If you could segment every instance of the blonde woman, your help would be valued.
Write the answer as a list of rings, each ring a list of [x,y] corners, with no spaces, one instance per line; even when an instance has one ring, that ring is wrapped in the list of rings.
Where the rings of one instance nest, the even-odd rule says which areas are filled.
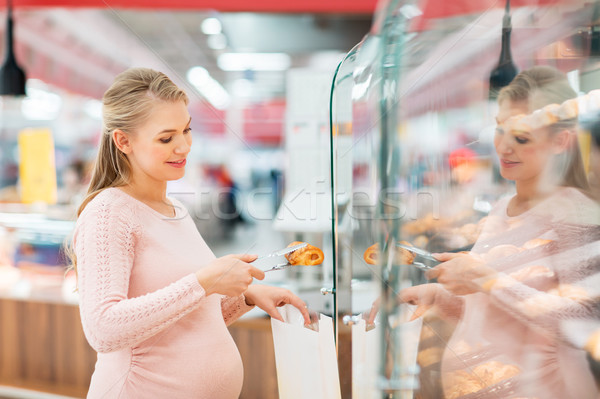
[[[417,315],[434,306],[447,316],[460,319],[446,347],[441,364],[444,393],[447,398],[457,398],[477,392],[476,398],[514,398],[519,397],[553,399],[583,398],[596,399],[599,392],[589,369],[585,351],[572,345],[570,335],[577,332],[564,330],[565,322],[576,318],[600,326],[600,314],[597,307],[600,252],[600,206],[590,196],[576,136],[577,112],[570,112],[569,106],[576,95],[569,85],[565,75],[552,68],[540,66],[522,72],[499,93],[499,108],[494,145],[499,159],[501,176],[515,183],[515,192],[499,200],[490,213],[482,233],[469,254],[444,253],[436,256],[442,263],[427,273],[429,279],[437,278],[437,284],[418,285],[404,290],[399,294],[403,301],[418,305]]]
[[[119,74],[103,97],[103,131],[95,168],[87,195],[80,208],[72,245],[74,265],[77,271],[81,319],[88,342],[99,353],[87,398],[190,398],[233,399],[239,396],[243,380],[243,369],[239,353],[227,329],[228,325],[254,306],[258,306],[275,318],[282,319],[275,307],[289,303],[301,309],[307,324],[310,320],[304,302],[288,290],[252,284],[253,279],[264,279],[264,273],[251,265],[256,255],[230,255],[216,259],[197,231],[191,218],[182,205],[166,195],[167,181],[183,177],[192,140],[190,116],[187,109],[188,97],[166,75],[150,69],[134,68]]]

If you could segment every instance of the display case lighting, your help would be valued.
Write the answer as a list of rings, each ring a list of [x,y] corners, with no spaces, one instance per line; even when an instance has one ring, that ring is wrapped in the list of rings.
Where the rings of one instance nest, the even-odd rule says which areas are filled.
[[[217,18],[213,17],[209,17],[209,18],[204,19],[201,24],[201,29],[204,34],[209,35],[213,35],[220,34],[222,31],[222,27],[221,23]]]
[[[291,59],[289,55],[284,53],[223,53],[218,58],[217,63],[220,68],[225,71],[243,71],[247,70],[262,71],[283,71],[289,69],[291,63]]]

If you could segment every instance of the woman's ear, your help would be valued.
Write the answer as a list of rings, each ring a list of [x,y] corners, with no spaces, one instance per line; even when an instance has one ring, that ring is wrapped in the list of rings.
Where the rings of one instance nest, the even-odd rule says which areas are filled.
[[[570,145],[577,145],[577,143],[573,142],[576,138],[575,133],[568,130],[562,130],[553,136],[552,140],[554,147],[554,153],[559,154],[564,152],[568,149]]]
[[[116,146],[119,150],[125,154],[129,154],[131,151],[131,144],[128,135],[120,129],[116,129],[113,133],[112,138]]]

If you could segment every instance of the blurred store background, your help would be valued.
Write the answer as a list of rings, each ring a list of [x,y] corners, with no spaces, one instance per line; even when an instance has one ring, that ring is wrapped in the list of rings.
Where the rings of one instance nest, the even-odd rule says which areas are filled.
[[[66,275],[61,247],[72,231],[75,214],[89,180],[101,127],[101,97],[116,75],[129,67],[142,66],[161,70],[189,93],[194,143],[185,178],[170,185],[168,193],[185,203],[202,235],[217,256],[245,252],[263,254],[287,245],[291,240],[300,239],[331,246],[329,216],[323,219],[322,210],[330,207],[330,196],[318,199],[319,214],[298,225],[292,221],[305,218],[295,213],[312,205],[293,194],[290,201],[292,223],[274,223],[287,191],[313,184],[329,188],[329,94],[335,68],[349,50],[364,38],[371,26],[377,0],[280,2],[227,0],[213,1],[163,0],[137,1],[14,0],[0,3],[0,55],[9,52],[8,6],[12,5],[14,56],[26,75],[26,96],[0,96],[0,337],[0,398],[41,398],[52,393],[77,397],[84,397],[96,356],[81,335],[73,275]],[[244,359],[263,358],[261,369],[248,368],[246,380],[257,381],[244,388],[244,397],[273,398],[277,388],[269,327],[251,324],[258,311],[248,315],[250,325],[239,324],[231,330]],[[323,277],[322,271],[268,273],[268,282],[298,290],[293,281],[320,288]],[[309,304],[316,308],[332,307],[320,294],[311,296]]]
[[[389,2],[373,0],[306,0],[298,1],[252,0],[0,0],[0,58],[8,52],[7,4],[12,4],[14,53],[26,76],[26,96],[0,96],[0,398],[51,398],[50,394],[84,397],[96,356],[82,336],[73,275],[65,275],[65,262],[59,249],[72,230],[77,207],[85,193],[101,129],[101,97],[116,75],[129,67],[142,66],[161,70],[189,93],[194,143],[184,178],[169,185],[168,192],[187,206],[201,234],[218,257],[230,253],[266,253],[299,239],[323,248],[326,256],[322,267],[270,273],[265,281],[294,289],[314,309],[330,315],[337,313],[332,295],[322,295],[321,288],[335,287],[331,171],[332,159],[337,157],[339,171],[336,195],[348,185],[350,189],[338,198],[342,215],[354,190],[367,196],[353,198],[355,208],[369,213],[374,207],[368,194],[378,188],[371,138],[379,127],[369,101],[379,97],[375,57],[383,50],[377,33],[387,30],[373,24],[376,11]],[[402,37],[405,92],[401,92],[406,119],[396,127],[411,171],[403,177],[402,188],[461,186],[464,197],[484,188],[471,166],[492,172],[491,143],[495,113],[487,94],[491,70],[497,66],[502,44],[502,23],[506,3],[492,0],[408,1],[398,10],[411,23]],[[512,60],[522,70],[541,63],[566,72],[578,94],[591,91],[600,83],[600,10],[582,1],[512,0]],[[231,327],[246,367],[242,399],[278,397],[270,329],[252,311],[245,323]],[[359,273],[345,275],[352,289],[351,308],[363,311],[377,293],[377,281],[355,282],[372,276],[372,269],[362,268]],[[345,57],[350,79],[337,75],[338,119],[330,131],[330,101],[336,68]],[[376,242],[377,236],[365,226],[368,216],[349,227],[366,244]],[[473,204],[476,212],[488,213],[493,190]],[[339,152],[331,155],[330,136],[335,133]],[[497,190],[499,183],[485,174],[485,183]],[[362,262],[362,250],[348,256]],[[454,208],[464,206],[455,197]],[[413,221],[424,215],[409,214]]]

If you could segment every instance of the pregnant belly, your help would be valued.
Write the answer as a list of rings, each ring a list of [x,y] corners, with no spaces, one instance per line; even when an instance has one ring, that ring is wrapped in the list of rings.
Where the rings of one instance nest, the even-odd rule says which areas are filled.
[[[132,360],[131,381],[138,389],[146,389],[151,386],[165,394],[173,391],[174,397],[183,398],[238,398],[243,380],[243,368],[240,356],[236,346],[227,329],[218,333],[204,334],[196,332],[186,338],[186,334],[180,335],[173,339],[173,334],[167,332],[166,336],[152,343],[146,348],[140,348],[134,352]]]

